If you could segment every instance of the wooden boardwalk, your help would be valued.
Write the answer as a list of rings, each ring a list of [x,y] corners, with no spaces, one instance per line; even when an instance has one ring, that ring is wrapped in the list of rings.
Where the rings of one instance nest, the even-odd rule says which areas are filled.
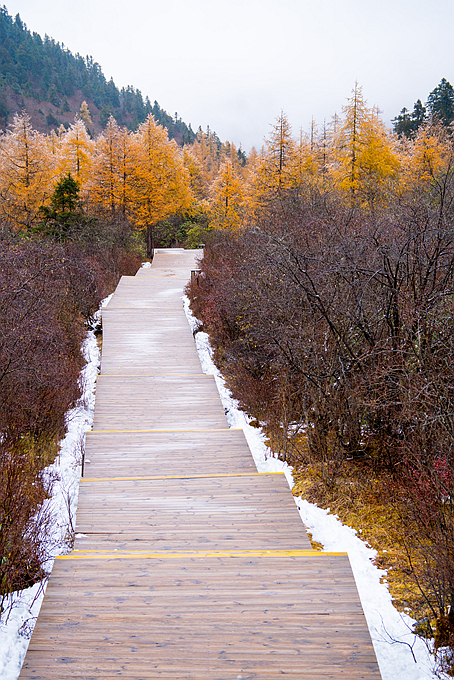
[[[213,377],[202,374],[192,336],[182,308],[181,295],[195,261],[193,252],[157,251],[151,269],[141,269],[135,277],[123,277],[103,316],[103,352],[101,373],[97,381],[94,429],[87,435],[85,474],[80,487],[75,550],[68,556],[57,558],[20,678],[48,680],[74,678],[200,680],[276,680],[284,675],[304,680],[377,680],[381,678],[347,555],[313,552],[283,474],[258,474],[242,431],[229,429]]]

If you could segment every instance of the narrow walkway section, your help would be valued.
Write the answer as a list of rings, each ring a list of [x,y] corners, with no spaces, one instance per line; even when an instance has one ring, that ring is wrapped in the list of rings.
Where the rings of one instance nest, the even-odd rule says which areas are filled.
[[[81,481],[74,552],[57,559],[20,678],[48,680],[113,678],[187,680],[276,680],[284,675],[300,680],[377,680],[381,678],[347,555],[313,551],[283,474],[258,474],[242,431],[229,429],[213,376],[203,375],[191,332],[185,318],[180,296],[200,253],[192,251],[157,250],[151,269],[141,269],[135,277],[123,277],[109,305],[103,310],[103,345],[101,373],[97,380],[94,430],[86,435],[85,476]]]

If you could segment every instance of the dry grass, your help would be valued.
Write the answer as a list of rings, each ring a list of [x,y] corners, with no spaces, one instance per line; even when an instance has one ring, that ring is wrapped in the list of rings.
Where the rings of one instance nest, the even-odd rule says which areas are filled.
[[[342,475],[337,481],[335,488],[329,492],[320,484],[321,473],[315,466],[295,467],[293,476],[295,483],[293,493],[330,510],[339,517],[343,523],[355,529],[363,540],[378,552],[374,564],[387,571],[382,581],[387,583],[395,606],[399,611],[404,611],[417,620],[428,615],[423,598],[410,569],[405,544],[405,534],[408,526],[402,519],[401,510],[389,495],[386,486],[386,480],[371,476],[370,471],[352,464],[343,468]],[[314,548],[319,549],[323,547],[310,537]]]

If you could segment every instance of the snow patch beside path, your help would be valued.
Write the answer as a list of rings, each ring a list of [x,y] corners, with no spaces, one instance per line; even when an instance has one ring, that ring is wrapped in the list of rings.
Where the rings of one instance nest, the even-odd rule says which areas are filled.
[[[377,553],[358,537],[355,530],[342,524],[337,516],[301,498],[294,498],[301,518],[314,540],[322,544],[327,552],[347,552],[351,565],[383,680],[435,680],[433,661],[423,640],[412,633],[412,627],[415,621],[408,616],[397,611],[392,604],[392,599],[386,584],[379,581],[387,572],[378,568],[372,562]],[[213,351],[206,333],[196,331],[201,324],[193,315],[189,307],[189,299],[183,295],[184,309],[194,336],[203,372],[214,376],[225,411],[229,427],[243,430],[259,472],[284,472],[291,489],[294,485],[291,468],[287,463],[277,460],[266,445],[263,433],[249,424],[250,420],[246,414],[238,409],[238,403],[227,389],[223,378],[212,359]]]

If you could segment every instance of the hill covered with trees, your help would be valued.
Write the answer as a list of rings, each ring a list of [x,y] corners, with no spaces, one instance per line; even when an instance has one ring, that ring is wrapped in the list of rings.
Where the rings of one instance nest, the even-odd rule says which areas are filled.
[[[113,80],[107,81],[100,66],[92,57],[73,54],[61,44],[48,36],[42,38],[38,33],[30,32],[18,14],[14,19],[4,5],[0,10],[0,125],[4,130],[16,114],[24,110],[30,115],[32,127],[41,132],[48,132],[62,125],[69,127],[85,101],[88,126],[92,134],[100,133],[112,115],[119,124],[134,130],[151,113],[157,122],[167,128],[169,136],[181,144],[193,142],[195,135],[190,126],[186,125],[177,114],[172,118],[155,100],[154,104],[132,85],[118,89]]]

